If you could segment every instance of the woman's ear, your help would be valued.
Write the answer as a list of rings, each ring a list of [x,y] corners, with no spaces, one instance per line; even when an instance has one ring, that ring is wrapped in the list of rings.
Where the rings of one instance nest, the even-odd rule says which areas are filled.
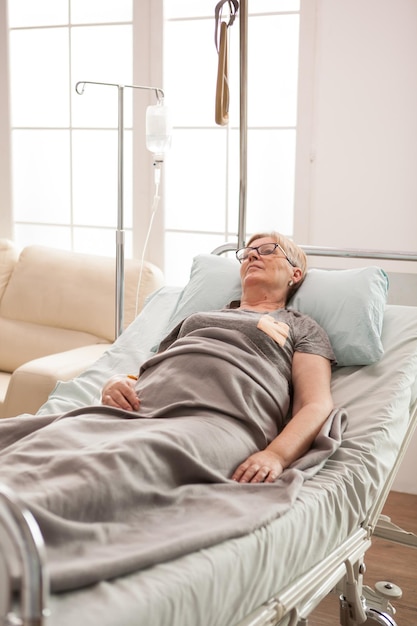
[[[303,274],[301,269],[297,267],[295,267],[293,271],[292,279],[292,283],[295,284],[299,282],[303,278]]]

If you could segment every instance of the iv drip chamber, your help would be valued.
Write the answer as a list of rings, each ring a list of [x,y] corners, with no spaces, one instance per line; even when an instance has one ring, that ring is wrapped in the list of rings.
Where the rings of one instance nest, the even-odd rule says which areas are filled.
[[[148,106],[146,112],[146,146],[149,151],[158,155],[162,155],[169,150],[171,143],[171,122],[168,109],[165,105],[158,103],[158,104]]]

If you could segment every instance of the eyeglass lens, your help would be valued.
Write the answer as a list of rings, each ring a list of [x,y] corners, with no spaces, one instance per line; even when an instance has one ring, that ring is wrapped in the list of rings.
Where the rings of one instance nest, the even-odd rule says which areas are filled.
[[[245,260],[250,254],[252,250],[256,250],[260,255],[268,255],[273,253],[279,245],[275,243],[267,243],[261,245],[257,247],[249,247],[243,248],[237,251],[236,255],[239,260]]]

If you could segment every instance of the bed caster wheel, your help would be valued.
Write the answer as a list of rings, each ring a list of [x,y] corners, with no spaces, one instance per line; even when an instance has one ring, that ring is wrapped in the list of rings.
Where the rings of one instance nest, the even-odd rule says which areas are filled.
[[[394,584],[390,582],[386,581],[380,581],[375,584],[375,589],[378,595],[384,598],[388,601],[397,600],[402,597],[402,592],[401,588]]]
[[[391,616],[386,613],[380,612],[379,610],[371,608],[366,608],[366,616],[367,618],[363,626],[371,626],[377,624],[381,626],[397,626],[397,624]]]
[[[380,605],[380,609],[372,608],[366,608],[366,615],[367,619],[364,625],[379,624],[382,626],[398,626],[391,614],[395,612],[395,610],[389,601],[401,599],[402,595],[402,591],[400,587],[388,581],[380,581],[375,584],[375,591],[377,595],[381,600]]]

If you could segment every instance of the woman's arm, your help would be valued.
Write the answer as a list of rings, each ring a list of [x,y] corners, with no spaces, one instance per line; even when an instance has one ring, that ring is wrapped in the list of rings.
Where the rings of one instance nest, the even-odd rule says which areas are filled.
[[[263,450],[252,455],[236,469],[231,478],[239,482],[273,482],[282,472],[288,466],[303,455],[311,446],[320,429],[333,408],[333,403],[330,390],[331,368],[330,362],[325,358],[318,355],[294,352],[292,368],[292,379],[294,391],[293,417],[278,436]]]

